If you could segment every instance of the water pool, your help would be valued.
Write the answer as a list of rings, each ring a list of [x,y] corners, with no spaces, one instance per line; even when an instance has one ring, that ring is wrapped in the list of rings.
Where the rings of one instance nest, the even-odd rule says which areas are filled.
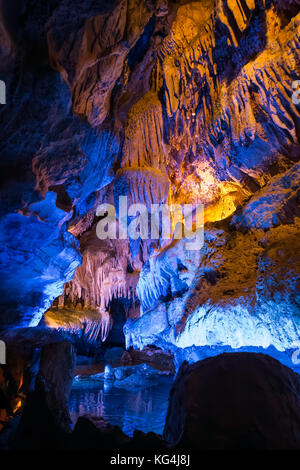
[[[157,379],[155,385],[131,390],[113,387],[107,387],[104,382],[97,382],[86,377],[82,380],[74,381],[69,400],[69,408],[72,421],[75,424],[79,416],[89,414],[98,417],[102,417],[112,425],[118,425],[126,435],[132,436],[135,429],[147,432],[152,431],[156,433],[161,434],[163,430],[167,411],[169,394],[173,379],[169,376],[162,376]]]

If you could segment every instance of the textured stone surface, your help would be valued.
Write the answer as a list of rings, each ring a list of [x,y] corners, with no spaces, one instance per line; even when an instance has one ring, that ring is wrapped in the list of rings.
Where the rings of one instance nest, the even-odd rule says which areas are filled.
[[[299,56],[299,43],[294,31],[299,27],[295,6],[247,3],[240,9],[236,2],[225,3],[217,2],[216,14],[212,16],[213,3],[188,3],[174,8],[170,4],[165,23],[165,36],[159,45],[157,62],[144,95],[130,107],[124,129],[124,143],[113,189],[114,197],[126,194],[131,202],[166,202],[165,179],[168,184],[167,191],[173,202],[205,202],[205,220],[214,222],[235,214],[230,226],[222,227],[224,240],[219,236],[209,242],[199,260],[184,254],[180,243],[152,254],[147,243],[141,242],[143,257],[131,241],[128,248],[118,242],[113,243],[114,247],[122,246],[122,257],[118,256],[118,275],[110,259],[105,258],[105,265],[92,267],[100,258],[85,252],[86,261],[76,274],[71,286],[72,296],[96,299],[96,304],[115,294],[116,280],[121,280],[122,296],[128,292],[132,281],[125,271],[129,260],[136,277],[141,269],[136,292],[141,302],[141,312],[153,311],[147,318],[129,322],[125,328],[128,344],[137,347],[161,340],[173,343],[184,328],[187,316],[193,315],[197,304],[202,306],[203,315],[197,311],[193,317],[198,324],[199,315],[211,324],[202,340],[192,324],[181,340],[180,346],[222,343],[234,346],[247,344],[261,346],[273,344],[280,348],[291,346],[298,337],[297,306],[292,299],[278,304],[271,320],[268,313],[273,309],[269,297],[256,300],[257,316],[252,317],[255,283],[270,282],[265,277],[276,276],[279,260],[269,268],[273,273],[259,274],[259,263],[255,259],[262,250],[258,243],[262,233],[241,238],[230,231],[252,228],[265,230],[280,225],[293,225],[299,210],[297,182],[299,150],[299,113],[292,101],[291,83],[297,76]],[[282,300],[288,291],[297,298],[298,261],[290,274],[284,273],[281,284],[272,288],[282,292]],[[87,296],[80,289],[89,277],[91,287],[100,274],[108,281],[98,283]],[[288,244],[283,229],[270,236],[276,243]],[[276,334],[277,324],[285,314],[290,311],[288,325]],[[123,86],[123,94],[135,77],[131,70]],[[236,266],[242,250],[245,258],[244,265]],[[218,270],[224,261],[226,276]],[[158,303],[176,298],[174,304]],[[250,327],[247,338],[243,338],[243,331]],[[111,190],[107,188],[106,197],[111,200]],[[298,224],[291,231],[296,235]],[[199,275],[193,278],[200,264]],[[162,182],[157,188],[158,176]],[[210,250],[215,254],[211,261]],[[240,288],[242,283],[247,292]]]
[[[293,83],[299,79],[299,0],[178,0],[100,0],[67,0],[27,1],[3,0],[0,4],[0,80],[6,81],[7,105],[0,105],[1,144],[0,183],[0,329],[11,327],[4,339],[16,349],[4,375],[1,367],[0,427],[24,405],[23,390],[30,391],[19,429],[18,448],[95,448],[109,445],[132,449],[135,445],[156,450],[166,445],[156,436],[137,435],[132,441],[110,425],[81,418],[71,439],[67,434],[69,424],[66,402],[74,359],[72,347],[65,340],[67,333],[74,342],[81,337],[89,346],[122,339],[123,322],[127,347],[149,351],[152,344],[173,357],[177,370],[184,358],[191,363],[226,350],[263,348],[291,366],[292,352],[299,348],[300,324],[299,261],[299,142],[300,124],[299,107],[293,98]],[[202,447],[299,447],[299,426],[298,383],[293,373],[269,359],[258,356],[235,355],[205,361],[181,372],[171,403],[184,391],[181,384],[185,379],[192,392],[183,396],[189,419],[184,437],[187,445],[199,447],[195,437],[200,429]],[[189,253],[184,240],[99,240],[97,207],[104,202],[117,205],[119,196],[128,196],[128,203],[144,203],[149,213],[151,203],[201,203],[205,205],[205,234],[203,250]],[[181,409],[176,419],[169,415],[165,433],[172,444],[178,443],[182,429]],[[204,418],[193,423],[194,405],[198,403],[197,389],[209,401],[198,404]],[[13,331],[12,326],[37,326],[43,318],[43,327]],[[199,378],[209,363],[207,388]],[[231,416],[217,420],[218,406]],[[225,427],[234,422],[244,431]],[[211,424],[216,417],[220,432]],[[238,392],[235,383],[237,375],[241,384]],[[229,401],[238,394],[240,401]],[[252,429],[258,425],[261,435]]]
[[[169,282],[165,275],[160,275],[156,267],[147,272],[147,289],[143,292],[151,292],[153,308],[136,320],[128,320],[124,329],[128,346],[142,348],[148,344],[155,344],[167,350],[173,345],[182,348],[194,346],[229,346],[236,348],[247,346],[266,347],[273,345],[280,351],[296,348],[300,332],[299,313],[299,268],[298,248],[299,218],[294,224],[277,227],[267,231],[255,230],[244,233],[234,230],[230,230],[226,222],[217,229],[206,230],[204,246],[200,252],[201,256],[200,262],[187,291],[183,295],[167,299],[155,300],[162,296]],[[181,278],[188,278],[191,272],[184,258],[179,258],[188,271],[176,271]],[[163,256],[165,265],[171,266],[168,250]],[[176,260],[181,250],[176,249]],[[152,263],[159,263],[155,258]],[[256,224],[260,224],[259,217]]]
[[[20,10],[1,5],[1,57],[0,76],[7,84],[7,105],[0,108],[1,130],[1,296],[3,304],[0,324],[36,325],[54,300],[50,314],[61,327],[82,332],[81,322],[69,322],[68,313],[74,311],[82,320],[99,315],[89,323],[90,340],[107,338],[114,321],[112,302],[118,298],[129,319],[125,327],[127,344],[138,348],[155,342],[167,350],[172,346],[183,348],[205,345],[250,346],[274,346],[281,350],[293,347],[299,336],[299,261],[290,248],[298,245],[299,221],[299,106],[292,100],[293,82],[299,78],[299,1],[219,0],[215,2],[120,0],[96,3],[49,0],[42,5],[24,1]],[[149,208],[151,203],[205,203],[206,239],[203,251],[194,257],[186,253],[181,242],[176,244],[162,240],[98,240],[96,207],[103,202],[116,203],[120,195],[128,196],[129,203],[142,202]]]

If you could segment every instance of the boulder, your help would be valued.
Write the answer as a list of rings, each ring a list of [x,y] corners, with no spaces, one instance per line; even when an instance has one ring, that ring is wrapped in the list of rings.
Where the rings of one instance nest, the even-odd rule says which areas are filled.
[[[224,449],[228,450],[247,449],[300,449],[300,380],[299,375],[267,355],[251,353],[233,353],[205,359],[189,366],[183,363],[171,390],[169,404],[163,436],[170,446],[187,449]]]

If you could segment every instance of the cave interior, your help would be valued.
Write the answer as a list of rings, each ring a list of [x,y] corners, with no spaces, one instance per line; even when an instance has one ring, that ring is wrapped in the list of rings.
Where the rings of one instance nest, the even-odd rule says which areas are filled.
[[[0,450],[47,450],[52,449],[122,451],[144,450],[191,451],[219,449],[300,449],[300,5],[300,0],[4,0],[0,2],[0,127]]]

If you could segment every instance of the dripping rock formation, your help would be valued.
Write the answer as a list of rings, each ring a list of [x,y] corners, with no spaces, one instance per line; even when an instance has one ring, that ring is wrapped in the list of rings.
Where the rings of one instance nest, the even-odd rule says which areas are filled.
[[[1,0],[0,5],[0,81],[5,84],[6,104],[0,104],[0,185],[0,336],[7,339],[16,330],[23,340],[44,348],[38,334],[59,335],[51,343],[74,344],[78,354],[86,354],[108,343],[129,348],[129,362],[140,353],[143,358],[154,347],[178,371],[184,360],[191,364],[226,351],[266,352],[299,372],[299,361],[292,359],[300,344],[300,41],[300,0],[263,0],[46,0]],[[121,233],[124,222],[119,204],[124,197],[129,205],[142,204],[148,216],[167,204],[174,207],[203,205],[204,209],[203,248],[191,250],[186,239],[175,236],[180,227],[175,216],[171,217],[169,238],[150,236],[99,238],[98,227],[106,216],[98,207],[108,203],[115,208],[117,233]],[[16,375],[9,406],[23,391]],[[38,390],[39,399],[47,402],[51,419],[53,409],[46,392]],[[34,350],[24,356],[17,354],[19,364],[31,363]],[[10,413],[7,403],[0,410],[0,418]],[[65,411],[66,386],[60,406]],[[132,221],[134,215],[127,213],[125,222]],[[49,373],[49,358],[45,360],[45,370]],[[84,420],[78,428],[91,427]]]

